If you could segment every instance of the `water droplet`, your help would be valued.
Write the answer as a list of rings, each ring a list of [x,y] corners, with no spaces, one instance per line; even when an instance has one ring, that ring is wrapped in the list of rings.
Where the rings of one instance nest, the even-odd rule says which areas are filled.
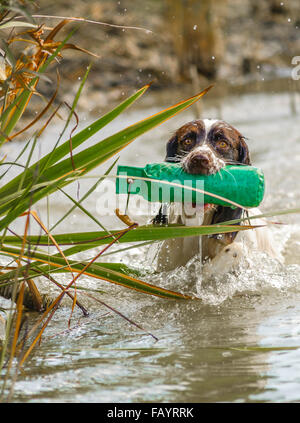
[[[197,29],[197,25],[194,25],[193,28],[193,30],[196,30]]]
[[[232,353],[228,351],[229,352],[225,351],[227,352],[223,352],[222,355],[224,357],[231,357],[232,355]]]

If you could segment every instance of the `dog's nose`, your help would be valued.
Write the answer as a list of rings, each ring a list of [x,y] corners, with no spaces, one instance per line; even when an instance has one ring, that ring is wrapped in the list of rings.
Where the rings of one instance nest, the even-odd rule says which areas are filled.
[[[196,155],[191,159],[191,163],[193,167],[202,168],[208,168],[210,163],[209,158],[208,156],[202,153],[200,153]]]

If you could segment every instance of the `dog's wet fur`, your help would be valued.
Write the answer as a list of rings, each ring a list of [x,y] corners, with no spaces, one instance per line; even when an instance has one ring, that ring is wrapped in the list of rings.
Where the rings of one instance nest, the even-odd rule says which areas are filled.
[[[227,164],[242,165],[251,165],[249,149],[244,136],[235,128],[224,121],[211,119],[204,119],[191,121],[179,128],[167,143],[165,162],[181,163],[184,171],[191,174],[208,175],[216,173]],[[240,208],[225,207],[209,204],[204,207],[201,217],[194,211],[194,217],[187,216],[182,206],[180,213],[175,212],[176,206],[169,206],[169,211],[167,216],[163,205],[158,214],[153,220],[154,224],[176,223],[190,226],[195,225],[210,225],[241,218],[244,211]],[[232,261],[237,263],[242,256],[242,246],[237,244],[237,236],[240,232],[232,232],[224,235],[203,236],[201,240],[202,262],[208,264],[212,274],[214,268],[220,267],[218,263],[228,263],[221,267],[224,271],[231,269]],[[158,256],[157,267],[159,271],[172,269],[186,264],[188,260],[200,252],[199,236],[186,238],[181,238],[166,240],[161,246]],[[257,234],[254,248],[266,250],[273,258],[278,256],[272,245],[272,241],[268,234],[259,229],[241,232],[251,232],[253,237],[253,231]],[[260,214],[259,210],[253,213]]]

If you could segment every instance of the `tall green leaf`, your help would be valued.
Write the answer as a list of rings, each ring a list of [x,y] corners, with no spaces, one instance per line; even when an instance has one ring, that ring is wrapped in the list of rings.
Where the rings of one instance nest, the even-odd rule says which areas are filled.
[[[70,150],[69,139],[60,146],[56,148],[30,167],[26,172],[19,175],[0,189],[0,198],[2,199],[11,194],[15,193],[19,186],[20,181],[23,179],[23,186],[26,186],[32,178],[33,173],[39,171],[40,176],[46,167],[50,167],[68,154],[70,154]],[[118,116],[131,105],[141,96],[142,96],[149,86],[149,84],[139,90],[115,108],[76,134],[72,138],[72,146],[73,150],[79,146],[93,135],[99,131]]]
[[[135,290],[144,293],[170,299],[190,299],[191,297],[172,291],[161,288],[145,282],[143,282],[133,277],[109,267],[104,264],[98,262],[90,265],[88,269],[84,274],[95,278],[103,280]],[[21,249],[16,249],[8,247],[3,247],[1,252],[8,255],[18,257],[21,261],[22,258],[34,260],[38,262],[45,263],[57,270],[60,266],[65,267],[66,263],[62,257],[54,256],[50,256],[36,252],[31,253],[30,255],[22,254]],[[72,272],[77,273],[81,272],[84,267],[85,267],[86,263],[79,263],[69,260]],[[31,265],[27,266],[24,266],[24,270],[30,268]],[[21,274],[22,269],[17,269],[18,273]],[[11,274],[11,275],[15,274],[15,270],[9,274]],[[34,266],[37,267],[37,263],[33,263]],[[0,275],[0,281],[2,278]]]
[[[153,240],[154,241],[160,241],[171,238],[194,236],[208,235],[233,232],[241,230],[247,230],[257,228],[261,226],[239,225],[226,225],[220,224],[205,226],[182,226],[173,224],[164,227],[154,225],[142,226],[126,233],[119,239],[119,243],[127,243]],[[55,239],[60,246],[69,245],[73,245],[78,247],[77,252],[81,251],[81,248],[85,247],[94,248],[99,246],[108,244],[114,237],[122,232],[122,230],[114,230],[109,233],[105,231],[101,231],[74,233],[56,234]],[[27,236],[26,242],[33,246],[54,245],[45,234],[40,236]],[[21,245],[23,241],[22,237],[12,236],[7,236],[3,239],[3,243],[9,245]]]
[[[77,154],[73,156],[73,160],[67,158],[45,170],[42,177],[37,178],[36,184],[43,182],[49,182],[49,186],[41,191],[34,192],[35,186],[32,187],[33,192],[29,193],[21,202],[18,201],[10,203],[9,207],[14,211],[0,221],[0,231],[9,224],[19,215],[26,211],[28,207],[40,199],[61,187],[71,182],[64,176],[73,171],[73,163],[75,166],[76,170],[81,170],[83,174],[91,170],[111,157],[129,144],[136,138],[180,112],[193,104],[203,96],[211,88],[209,87],[198,94],[186,100],[176,104],[158,113],[132,125],[105,139]],[[9,189],[4,190],[3,196],[11,194],[12,185]],[[3,206],[0,210],[1,215],[7,210],[7,206]],[[57,182],[59,178],[63,179]],[[53,179],[53,184],[50,183]]]

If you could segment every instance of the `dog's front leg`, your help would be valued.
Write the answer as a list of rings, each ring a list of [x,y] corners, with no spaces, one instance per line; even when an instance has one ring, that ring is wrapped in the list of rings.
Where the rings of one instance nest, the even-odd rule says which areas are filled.
[[[180,266],[186,265],[189,260],[200,253],[200,236],[195,236],[193,237],[169,239],[163,242],[158,252],[156,268],[158,272],[172,270]],[[203,218],[203,213],[197,214],[193,208],[190,218],[184,213],[182,204],[175,203],[169,206],[169,223],[174,223],[189,226],[197,226],[201,225]]]

